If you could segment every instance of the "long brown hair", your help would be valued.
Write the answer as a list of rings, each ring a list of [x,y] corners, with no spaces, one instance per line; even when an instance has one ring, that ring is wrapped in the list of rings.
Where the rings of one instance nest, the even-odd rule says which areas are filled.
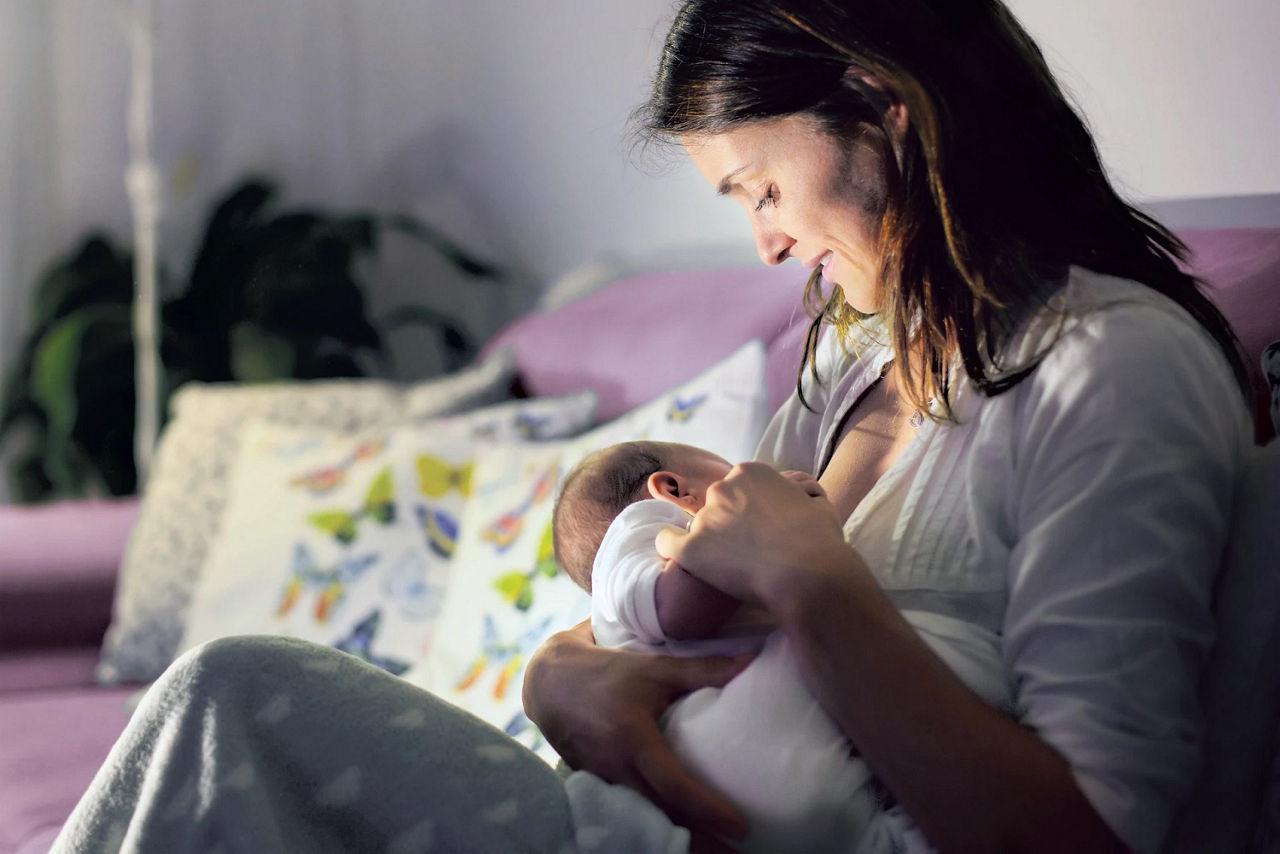
[[[923,411],[934,397],[951,417],[948,377],[958,356],[969,378],[987,395],[998,395],[1027,377],[1044,353],[1019,366],[1004,363],[1002,349],[1049,279],[1060,279],[1070,264],[1140,282],[1172,298],[1208,330],[1221,347],[1243,389],[1249,387],[1237,342],[1226,320],[1178,263],[1187,257],[1186,246],[1158,222],[1122,200],[1111,186],[1087,128],[1067,100],[1032,39],[999,0],[686,0],[679,9],[667,37],[650,98],[635,114],[645,138],[666,140],[724,131],[747,122],[801,114],[843,144],[869,144],[884,165],[887,195],[879,233],[879,305],[910,401]],[[856,318],[837,289],[823,298],[817,274],[811,279],[805,301],[816,308],[801,369],[815,371],[814,349],[822,322],[845,326]],[[896,145],[888,109],[896,102],[906,106],[908,130]],[[924,354],[922,376],[914,376],[906,354],[912,345]]]

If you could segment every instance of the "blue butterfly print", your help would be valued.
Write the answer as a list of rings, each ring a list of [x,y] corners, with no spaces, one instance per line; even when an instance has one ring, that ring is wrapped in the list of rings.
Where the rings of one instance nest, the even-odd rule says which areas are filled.
[[[415,509],[419,524],[425,534],[427,543],[431,550],[441,557],[447,559],[451,558],[456,547],[459,530],[457,520],[445,510],[420,504]]]
[[[380,609],[375,609],[354,627],[350,635],[333,644],[335,649],[359,658],[396,676],[403,675],[409,668],[411,664],[400,660],[377,655],[372,652],[372,645],[380,626],[382,613]]]
[[[681,422],[688,421],[696,411],[709,397],[708,392],[703,394],[685,398],[674,396],[667,412],[667,420],[675,422]]]
[[[383,586],[384,593],[396,602],[405,616],[414,620],[425,620],[438,616],[444,597],[444,572],[435,572],[423,554],[413,549],[405,551],[384,577]]]
[[[343,558],[331,567],[322,569],[318,565],[305,545],[300,542],[295,545],[291,575],[286,585],[276,612],[279,618],[289,614],[305,590],[319,591],[314,617],[320,623],[326,623],[345,598],[348,586],[365,573],[380,557],[373,553],[355,557]]]

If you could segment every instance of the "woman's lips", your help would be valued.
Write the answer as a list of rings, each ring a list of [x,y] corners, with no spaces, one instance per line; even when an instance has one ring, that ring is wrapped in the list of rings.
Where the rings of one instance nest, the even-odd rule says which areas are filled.
[[[829,251],[821,256],[804,262],[804,266],[809,269],[814,269],[820,265],[824,265],[830,262],[833,257],[833,251]]]

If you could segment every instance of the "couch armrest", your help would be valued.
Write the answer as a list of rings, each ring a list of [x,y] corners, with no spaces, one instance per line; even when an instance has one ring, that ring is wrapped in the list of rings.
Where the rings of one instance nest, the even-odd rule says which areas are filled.
[[[138,511],[137,499],[69,501],[37,506],[0,506],[0,650],[99,644],[109,622],[115,580],[125,545]]]

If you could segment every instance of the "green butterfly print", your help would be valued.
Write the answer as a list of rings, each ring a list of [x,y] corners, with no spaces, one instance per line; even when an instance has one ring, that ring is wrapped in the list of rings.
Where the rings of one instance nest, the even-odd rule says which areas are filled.
[[[527,572],[515,571],[504,574],[494,581],[493,586],[499,592],[503,599],[520,611],[528,611],[534,600],[534,583],[538,577],[553,578],[559,574],[560,568],[554,556],[553,529],[549,523],[540,542],[534,567]]]
[[[383,525],[390,525],[395,519],[394,489],[391,466],[387,466],[377,474],[361,507],[354,511],[332,510],[313,513],[306,517],[309,523],[333,537],[340,543],[348,544],[356,540],[360,521],[369,518]]]

